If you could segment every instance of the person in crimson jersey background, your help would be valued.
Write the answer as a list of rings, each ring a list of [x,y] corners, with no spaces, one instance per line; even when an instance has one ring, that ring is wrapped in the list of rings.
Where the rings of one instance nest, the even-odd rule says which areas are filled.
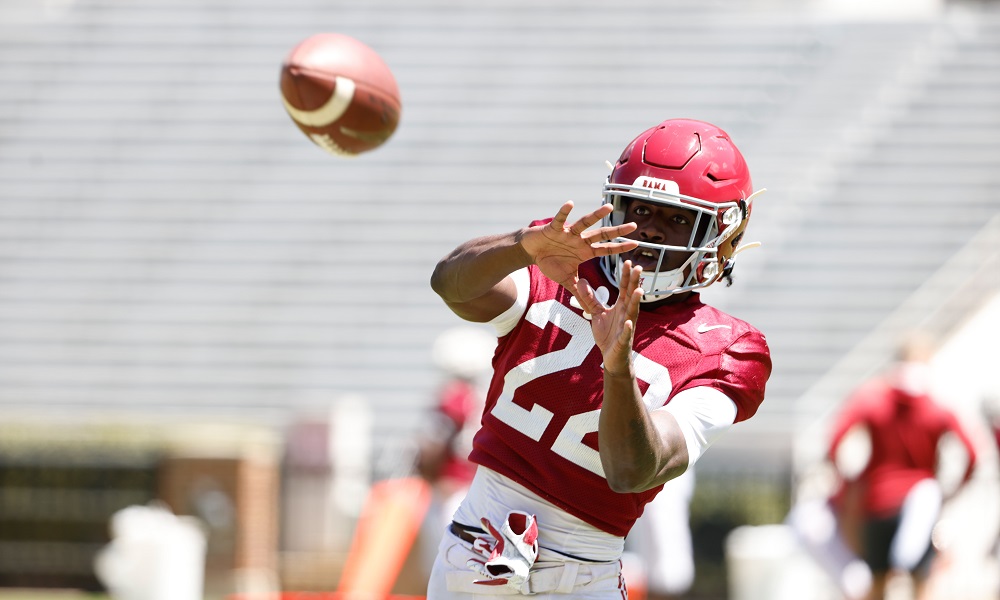
[[[953,433],[965,448],[968,459],[962,482],[968,481],[976,465],[976,451],[969,435],[952,412],[931,398],[929,362],[933,349],[931,340],[923,334],[913,333],[901,343],[895,365],[884,375],[863,384],[847,399],[833,427],[828,458],[837,466],[837,452],[848,436],[863,435],[870,450],[858,474],[843,474],[843,494],[857,489],[857,510],[860,515],[859,536],[861,555],[872,571],[872,583],[868,598],[876,600],[884,598],[889,574],[908,573],[913,577],[914,597],[923,598],[934,550],[930,537],[945,498],[936,477],[939,445],[945,434]]]
[[[415,472],[428,483],[431,491],[431,501],[422,523],[418,538],[421,566],[427,578],[431,569],[442,529],[451,522],[452,516],[474,477],[476,466],[468,458],[484,405],[485,376],[489,373],[495,338],[488,331],[464,325],[451,328],[438,335],[433,344],[431,354],[432,361],[443,377],[435,402],[418,437],[415,464]]]
[[[431,278],[432,288],[461,319],[492,324],[498,336],[486,404],[470,457],[478,466],[473,482],[443,536],[428,585],[428,599],[469,599],[486,595],[535,595],[539,597],[626,598],[620,560],[627,532],[664,483],[684,473],[731,424],[751,418],[763,400],[771,363],[765,336],[750,325],[701,302],[697,290],[729,277],[750,215],[754,195],[748,165],[726,132],[713,125],[695,120],[668,120],[648,129],[627,145],[604,186],[602,206],[571,221],[572,202],[565,202],[553,217],[505,234],[477,238],[461,244],[438,263]]]

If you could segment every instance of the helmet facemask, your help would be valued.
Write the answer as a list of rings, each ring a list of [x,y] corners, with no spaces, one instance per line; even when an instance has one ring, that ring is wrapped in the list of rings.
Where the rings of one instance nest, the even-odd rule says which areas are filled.
[[[717,281],[730,269],[733,250],[746,224],[747,204],[740,199],[729,202],[711,202],[684,195],[671,190],[657,189],[643,185],[630,185],[607,183],[604,188],[603,202],[612,204],[614,211],[603,220],[602,226],[616,226],[625,222],[626,208],[634,200],[684,209],[694,215],[694,224],[685,246],[669,245],[636,240],[640,246],[632,253],[646,251],[652,252],[657,263],[653,269],[646,268],[640,281],[644,292],[641,302],[655,302],[674,294],[706,287]],[[624,259],[621,254],[602,257],[601,267],[614,284],[619,285]],[[671,253],[682,253],[686,258],[679,267],[663,271]],[[628,238],[619,238],[615,241],[624,241]]]

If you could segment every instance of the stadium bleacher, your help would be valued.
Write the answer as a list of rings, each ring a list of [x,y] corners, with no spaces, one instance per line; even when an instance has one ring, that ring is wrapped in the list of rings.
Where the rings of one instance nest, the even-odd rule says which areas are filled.
[[[435,335],[458,321],[433,295],[427,283],[435,261],[460,241],[548,217],[563,200],[596,207],[607,166],[635,133],[667,117],[694,117],[727,128],[751,163],[756,185],[770,189],[758,202],[748,235],[765,246],[741,256],[734,287],[706,291],[707,299],[760,327],[769,337],[776,369],[758,417],[732,431],[703,462],[707,473],[740,459],[773,477],[790,472],[795,432],[828,409],[829,396],[808,397],[818,382],[972,239],[1000,212],[1000,9],[988,2],[953,2],[913,18],[850,19],[822,14],[821,3],[785,0],[581,1],[329,0],[88,0],[16,1],[0,4],[0,409],[7,419],[63,421],[139,414],[153,420],[243,422],[283,428],[306,416],[326,415],[337,398],[360,393],[383,418],[375,420],[375,445],[391,458],[403,455],[438,382],[428,352]],[[353,35],[374,47],[394,70],[404,99],[401,126],[385,148],[352,160],[333,159],[306,141],[283,112],[277,85],[281,59],[298,40],[324,29]],[[956,305],[945,289],[925,296],[920,310],[975,310],[976,296]],[[859,380],[889,356],[881,345],[863,364],[839,374],[841,386]],[[985,296],[1000,289],[995,272],[977,292]],[[1000,240],[980,241],[995,253]]]

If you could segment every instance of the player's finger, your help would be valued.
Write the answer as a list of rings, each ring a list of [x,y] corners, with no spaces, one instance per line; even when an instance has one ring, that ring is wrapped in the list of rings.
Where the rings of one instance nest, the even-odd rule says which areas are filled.
[[[616,226],[603,227],[589,231],[583,234],[583,237],[589,241],[595,239],[603,241],[608,241],[625,236],[633,232],[637,228],[637,224],[632,222]]]
[[[632,264],[632,261],[628,260],[622,263],[622,272],[621,279],[618,283],[618,297],[621,302],[622,306],[625,310],[626,318],[630,318],[634,321],[639,314],[637,297],[642,299],[642,289],[639,284],[642,280],[642,267]],[[636,297],[636,291],[640,292]]]
[[[596,242],[591,244],[591,248],[594,252],[594,256],[603,256],[617,254],[633,250],[638,247],[638,242],[633,240],[626,240],[619,242]]]
[[[641,266],[634,266],[629,271],[630,274],[627,292],[628,301],[626,305],[626,313],[628,317],[633,323],[638,319],[639,309],[643,292],[640,286],[642,275],[642,270]]]
[[[554,217],[551,223],[553,227],[562,230],[565,226],[566,221],[574,206],[573,201],[566,201],[560,208]]]
[[[595,308],[596,300],[593,289],[587,280],[582,278],[577,280],[573,293],[583,310],[589,313],[593,313]]]
[[[622,330],[619,336],[618,342],[625,348],[632,348],[632,334],[634,326],[633,321],[630,319],[624,322]]]
[[[601,220],[610,213],[613,209],[612,205],[608,204],[604,204],[594,211],[584,216],[573,224],[569,231],[575,235],[579,235],[587,229]]]
[[[631,286],[630,291],[631,291],[639,287],[641,281],[643,268],[639,265],[630,265],[630,282]]]
[[[615,237],[622,237],[626,235],[635,231],[638,227],[637,223],[633,222],[629,222],[613,227],[612,235]]]
[[[632,291],[627,313],[630,319],[633,323],[637,321],[639,314],[639,310],[644,292],[641,288],[637,288]]]
[[[627,260],[622,264],[621,271],[622,275],[619,280],[619,299],[627,303],[631,290],[635,289],[632,283],[632,264],[631,260]]]

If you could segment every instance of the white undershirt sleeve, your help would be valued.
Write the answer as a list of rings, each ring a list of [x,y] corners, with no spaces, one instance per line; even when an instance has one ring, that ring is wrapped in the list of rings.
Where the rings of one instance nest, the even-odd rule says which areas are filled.
[[[530,288],[530,276],[527,267],[526,267],[509,274],[515,284],[517,292],[517,297],[513,305],[489,322],[496,330],[498,337],[501,337],[512,331],[524,314],[526,309]]]
[[[709,446],[726,432],[735,421],[737,413],[737,408],[735,402],[719,390],[704,386],[683,390],[672,398],[669,403],[657,410],[665,411],[674,416],[683,433],[688,451],[688,466],[692,467]]]

